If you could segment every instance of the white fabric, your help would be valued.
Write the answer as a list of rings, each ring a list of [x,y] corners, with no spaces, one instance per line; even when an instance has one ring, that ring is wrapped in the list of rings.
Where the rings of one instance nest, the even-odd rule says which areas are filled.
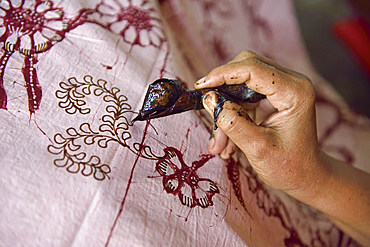
[[[140,109],[148,84],[160,77],[177,78],[191,87],[193,82],[214,67],[230,60],[244,49],[249,49],[271,58],[284,65],[309,75],[319,90],[318,117],[320,138],[324,149],[364,169],[369,152],[369,125],[366,118],[352,114],[341,100],[313,70],[301,42],[292,6],[288,0],[232,1],[211,0],[195,1],[167,0],[159,4],[155,1],[129,0],[76,1],[2,0],[0,10],[2,41],[0,77],[0,139],[0,246],[294,246],[358,246],[318,212],[263,184],[240,154],[235,161],[208,156],[207,149],[210,127],[204,113],[189,112],[160,119],[129,125],[132,119]],[[184,174],[193,165],[193,179],[170,174]],[[247,175],[238,170],[239,165],[247,166]],[[17,16],[31,21],[28,25],[18,20]]]

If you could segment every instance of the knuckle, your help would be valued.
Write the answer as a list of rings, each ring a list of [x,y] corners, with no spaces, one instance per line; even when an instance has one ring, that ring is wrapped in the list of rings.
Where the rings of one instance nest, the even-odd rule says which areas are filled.
[[[249,50],[244,50],[238,54],[233,60],[228,63],[231,63],[238,62],[246,59],[254,57],[258,57],[259,56],[255,53]]]
[[[314,103],[316,99],[316,95],[314,87],[310,79],[307,77],[308,78],[303,78],[299,79],[299,85],[301,85],[300,93],[299,97],[303,100],[304,98],[304,102],[309,105],[315,104]]]
[[[258,58],[254,57],[250,57],[246,59],[245,58],[244,63],[245,65],[251,67],[251,69],[258,67],[261,63],[261,62]]]
[[[248,50],[243,50],[239,55],[242,57],[247,58],[255,57],[258,55],[252,51]]]

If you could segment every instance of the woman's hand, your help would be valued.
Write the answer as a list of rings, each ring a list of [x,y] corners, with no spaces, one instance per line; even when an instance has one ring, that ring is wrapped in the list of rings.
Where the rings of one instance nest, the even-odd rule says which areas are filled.
[[[225,103],[217,122],[219,128],[213,133],[214,137],[210,139],[209,151],[214,154],[220,154],[224,158],[228,158],[235,149],[235,145],[242,150],[255,170],[266,183],[275,188],[281,189],[291,194],[313,189],[312,186],[320,186],[319,182],[324,182],[330,171],[319,162],[319,153],[316,130],[315,105],[315,94],[311,81],[303,75],[285,68],[268,59],[248,51],[244,51],[229,63],[214,69],[205,77],[194,84],[196,89],[215,87],[225,84],[238,84],[245,83],[250,88],[257,92],[266,95],[266,99],[257,104],[238,105],[229,101]],[[217,101],[217,96],[213,91],[203,97],[206,110],[213,116],[214,107]]]
[[[285,68],[270,60],[249,51],[244,51],[229,63],[214,69],[205,77],[196,82],[194,86],[196,89],[216,87],[223,84],[238,84],[245,83],[250,88],[257,92],[266,95],[266,99],[257,104],[247,104],[241,105],[226,101],[217,121],[218,128],[214,133],[214,137],[210,140],[209,151],[214,154],[220,154],[222,158],[229,158],[237,146],[245,154],[253,168],[264,181],[272,187],[282,190],[299,200],[322,211],[336,224],[365,246],[370,246],[370,175],[351,166],[328,156],[320,151],[317,138],[314,89],[309,78],[301,74]],[[207,111],[213,116],[214,109],[218,99],[213,90],[203,97],[203,103]]]

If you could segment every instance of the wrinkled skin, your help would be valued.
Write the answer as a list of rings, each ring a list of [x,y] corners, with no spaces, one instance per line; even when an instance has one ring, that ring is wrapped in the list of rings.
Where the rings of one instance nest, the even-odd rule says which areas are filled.
[[[246,84],[250,89],[267,96],[258,103],[250,104],[239,104],[229,101],[225,102],[217,120],[218,129],[214,131],[208,147],[211,154],[220,154],[221,158],[227,159],[239,148],[246,156],[248,160],[261,179],[272,187],[283,191],[299,200],[320,210],[324,213],[336,224],[364,246],[370,246],[370,175],[347,164],[329,157],[320,150],[317,138],[315,104],[315,92],[310,79],[306,76],[283,67],[271,60],[249,51],[244,51],[228,64],[215,68],[205,77],[197,81],[194,85],[195,89],[211,88],[223,85]],[[210,91],[203,98],[203,104],[210,115],[214,116],[218,99],[215,92]]]

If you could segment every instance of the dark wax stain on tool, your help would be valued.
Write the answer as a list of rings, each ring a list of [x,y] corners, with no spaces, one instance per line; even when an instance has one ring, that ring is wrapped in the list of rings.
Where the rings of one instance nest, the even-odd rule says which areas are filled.
[[[161,78],[149,85],[142,107],[137,117],[132,120],[132,124],[136,121],[143,121],[158,118],[183,112],[190,110],[199,110],[204,109],[202,102],[203,95],[210,91],[215,91],[218,98],[217,103],[215,107],[214,114],[215,129],[217,129],[216,122],[224,104],[227,101],[238,103],[246,102],[253,103],[257,102],[265,97],[265,96],[256,92],[249,88],[245,84],[229,85],[224,85],[217,87],[198,90],[187,90],[178,80]]]

